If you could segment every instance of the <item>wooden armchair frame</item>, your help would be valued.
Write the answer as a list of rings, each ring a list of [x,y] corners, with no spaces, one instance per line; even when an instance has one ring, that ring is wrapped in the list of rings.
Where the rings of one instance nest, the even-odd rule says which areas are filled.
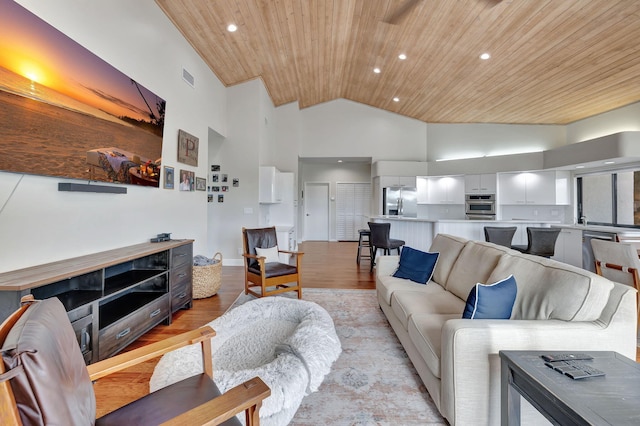
[[[270,389],[258,376],[229,390],[223,394],[162,424],[171,425],[215,425],[223,422],[245,410],[246,425],[259,426],[259,410],[264,399],[270,396]],[[215,332],[209,325],[175,336],[115,356],[87,366],[89,377],[92,382],[140,363],[159,357],[168,352],[196,343],[200,343],[202,351],[204,371],[209,378],[213,379],[213,368],[211,348],[211,339],[215,336]],[[0,425],[22,425],[15,398],[9,380],[0,382]],[[24,304],[0,325],[0,347],[2,346],[10,330],[27,310],[32,300],[26,300]],[[0,374],[5,373],[4,363],[0,361]]]
[[[637,300],[636,304],[637,308],[637,326],[640,331],[640,274],[637,268],[631,267],[627,267],[620,265],[612,263],[604,262],[596,259],[595,264],[596,274],[603,276],[606,276],[603,272],[603,268],[607,269],[611,269],[623,272],[629,273],[631,277],[631,281],[633,285],[637,292]]]
[[[298,299],[302,298],[301,268],[303,252],[298,252],[278,249],[278,253],[293,255],[295,258],[296,273],[290,274],[267,277],[266,270],[265,256],[258,256],[250,253],[247,244],[246,228],[242,227],[243,239],[243,250],[245,278],[245,294],[251,294],[257,297],[263,297],[296,290]],[[259,265],[260,274],[256,274],[249,270],[249,259],[255,259]],[[260,293],[252,289],[256,287],[260,287]],[[276,287],[269,291],[268,287]]]

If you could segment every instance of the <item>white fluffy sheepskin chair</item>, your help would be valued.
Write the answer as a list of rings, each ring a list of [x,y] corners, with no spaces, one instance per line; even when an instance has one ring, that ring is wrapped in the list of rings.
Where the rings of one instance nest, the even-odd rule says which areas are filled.
[[[223,393],[234,386],[258,375],[271,389],[271,396],[265,400],[260,411],[261,424],[265,426],[286,425],[291,421],[304,396],[316,391],[341,352],[341,345],[332,320],[327,311],[316,303],[282,297],[269,297],[249,301],[235,308],[208,324],[217,332],[212,341],[214,380]],[[150,380],[150,390],[154,391],[183,379],[202,372],[201,353],[197,344],[164,355],[158,363]],[[244,414],[239,417],[244,424]]]

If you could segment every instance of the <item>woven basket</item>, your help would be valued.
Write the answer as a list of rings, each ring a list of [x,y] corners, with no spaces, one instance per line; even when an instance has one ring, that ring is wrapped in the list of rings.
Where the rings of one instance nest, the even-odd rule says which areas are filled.
[[[215,295],[221,286],[222,253],[218,252],[213,257],[216,263],[204,266],[193,266],[193,298],[196,299],[206,298]],[[219,260],[215,258],[219,256]]]

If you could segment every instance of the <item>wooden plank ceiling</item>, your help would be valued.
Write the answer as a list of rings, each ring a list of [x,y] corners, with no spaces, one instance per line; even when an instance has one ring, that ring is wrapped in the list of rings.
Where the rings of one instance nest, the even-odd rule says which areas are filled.
[[[565,124],[635,102],[640,101],[640,1],[631,0],[155,0],[224,84],[230,86],[261,77],[275,106],[297,101],[301,109],[338,98],[344,98],[431,123],[518,123]],[[238,30],[232,33],[226,30],[228,23],[236,23]],[[489,60],[478,59],[483,51],[492,54]],[[400,52],[408,55],[406,60],[397,59]],[[380,74],[373,73],[374,66],[382,69]]]

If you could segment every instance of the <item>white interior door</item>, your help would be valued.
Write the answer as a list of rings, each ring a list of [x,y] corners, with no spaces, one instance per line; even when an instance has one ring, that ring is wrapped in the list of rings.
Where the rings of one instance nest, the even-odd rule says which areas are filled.
[[[304,183],[304,226],[305,240],[310,240],[329,241],[329,183]]]

